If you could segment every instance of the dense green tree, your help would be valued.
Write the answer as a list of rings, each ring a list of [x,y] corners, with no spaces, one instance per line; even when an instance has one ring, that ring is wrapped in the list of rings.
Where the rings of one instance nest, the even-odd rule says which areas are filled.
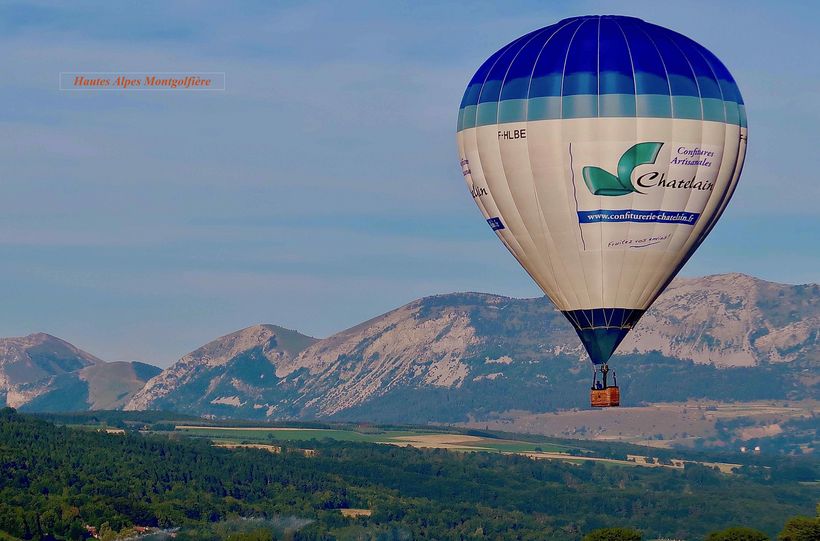
[[[304,445],[317,451],[314,457],[293,450],[275,453],[259,449],[215,448],[210,441],[171,435],[111,434],[56,425],[0,409],[0,529],[19,539],[84,539],[86,524],[118,535],[135,525],[180,529],[177,540],[219,540],[260,530],[272,532],[275,539],[461,539],[475,538],[578,541],[583,532],[627,523],[641,529],[646,537],[704,538],[708,532],[728,523],[743,523],[773,534],[783,528],[782,517],[809,513],[815,488],[797,482],[740,474],[728,476],[703,467],[678,471],[667,468],[625,468],[587,462],[582,465],[489,453],[464,453],[316,439]],[[370,517],[346,518],[338,510],[345,508],[371,508]],[[589,443],[600,456],[623,451],[609,443]],[[793,464],[816,468],[816,463],[807,459]],[[754,463],[762,468],[777,464],[770,461]],[[124,424],[133,421],[123,413],[117,413]],[[168,419],[152,413],[151,423]],[[275,443],[286,448],[295,444]]]
[[[641,541],[642,535],[640,531],[627,528],[602,528],[595,530],[584,536],[583,541]]]
[[[710,533],[706,540],[707,541],[769,541],[769,537],[765,533],[755,529],[746,527],[731,527],[726,529]]]
[[[778,536],[778,541],[816,541],[820,540],[820,516],[812,518],[808,517],[799,516],[791,518],[787,521],[783,529]]]

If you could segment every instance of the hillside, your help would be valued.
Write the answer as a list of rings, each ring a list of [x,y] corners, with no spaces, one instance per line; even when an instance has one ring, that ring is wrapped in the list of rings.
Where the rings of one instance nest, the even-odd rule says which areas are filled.
[[[677,279],[667,291],[660,297],[619,349],[620,353],[659,351],[664,355],[722,367],[758,366],[764,363],[776,363],[797,361],[820,363],[820,286],[813,284],[792,286],[764,281],[742,274],[733,273],[694,279]]]
[[[590,373],[589,363],[571,326],[545,298],[517,299],[478,293],[460,293],[424,298],[319,341],[270,325],[251,327],[219,339],[186,356],[154,379],[126,405],[126,409],[167,409],[219,417],[254,418],[302,418],[325,417],[389,422],[466,421],[509,410],[544,411],[585,406]],[[816,396],[818,378],[813,368],[820,360],[820,287],[813,285],[793,286],[766,282],[739,273],[675,281],[642,320],[613,360],[626,404],[695,399],[743,400],[794,399]],[[296,347],[279,346],[286,336],[298,338]]]
[[[289,389],[279,386],[274,367],[286,363],[317,340],[297,332],[272,325],[256,325],[219,338],[188,354],[175,364],[147,382],[144,388],[135,394],[125,407],[130,410],[159,409],[210,414],[229,412],[237,416],[249,417],[270,416],[279,402],[291,397]]]
[[[36,411],[76,411],[88,409],[112,409],[122,407],[136,391],[142,388],[146,381],[160,372],[158,368],[144,363],[123,361],[107,363],[61,339],[44,333],[39,333],[21,337],[0,339],[0,406],[6,405]]]
[[[232,525],[278,530],[277,539],[466,539],[475,538],[577,541],[593,529],[606,526],[627,526],[642,529],[646,538],[704,539],[709,531],[738,524],[759,528],[774,537],[789,516],[813,513],[818,487],[799,481],[817,479],[817,462],[807,458],[757,457],[730,475],[693,462],[680,468],[625,466],[586,461],[584,465],[496,453],[474,452],[465,453],[327,439],[294,441],[272,440],[277,448],[219,448],[206,439],[126,431],[123,435],[58,426],[0,408],[0,530],[22,539],[83,538],[86,525],[123,532],[133,525],[178,529],[178,540],[226,539],[219,531]],[[346,518],[345,510],[366,509],[372,513],[366,519]],[[624,452],[605,444],[595,443],[596,454]]]

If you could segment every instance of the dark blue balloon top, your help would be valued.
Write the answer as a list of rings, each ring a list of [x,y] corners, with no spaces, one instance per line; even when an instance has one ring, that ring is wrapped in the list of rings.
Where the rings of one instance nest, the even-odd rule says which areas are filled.
[[[470,81],[459,109],[458,131],[476,126],[529,120],[600,117],[645,117],[694,119],[724,122],[746,127],[746,117],[741,94],[729,71],[709,50],[681,34],[636,18],[621,16],[585,16],[569,18],[525,35],[502,48],[485,61]]]

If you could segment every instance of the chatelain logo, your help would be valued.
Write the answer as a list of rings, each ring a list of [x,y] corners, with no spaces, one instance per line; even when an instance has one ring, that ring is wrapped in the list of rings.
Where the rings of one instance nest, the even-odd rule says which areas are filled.
[[[475,185],[472,180],[470,167],[469,162],[466,158],[462,158],[460,161],[463,176],[469,181],[470,185],[470,193],[474,199],[489,194],[488,190],[484,187],[480,187]]]
[[[634,193],[644,194],[633,185],[631,177],[634,170],[641,165],[654,164],[663,143],[657,142],[642,142],[630,147],[620,158],[617,165],[617,175],[596,166],[585,166],[582,171],[585,184],[593,195],[606,196],[619,196]]]
[[[488,195],[488,190],[484,187],[480,187],[473,184],[471,187],[470,193],[474,199],[478,197],[480,197],[484,195]]]

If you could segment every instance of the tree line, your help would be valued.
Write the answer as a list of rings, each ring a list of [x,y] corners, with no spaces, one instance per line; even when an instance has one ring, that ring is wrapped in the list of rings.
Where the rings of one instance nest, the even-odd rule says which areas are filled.
[[[0,530],[18,539],[87,539],[89,525],[110,532],[112,538],[134,526],[180,528],[176,539],[219,539],[247,535],[268,535],[276,539],[504,539],[577,541],[596,529],[609,527],[638,528],[648,538],[702,539],[710,532],[741,523],[774,537],[783,527],[784,516],[813,515],[817,489],[813,485],[743,474],[728,476],[694,463],[681,471],[659,468],[617,467],[588,462],[582,465],[489,453],[465,453],[327,440],[301,443],[317,450],[316,456],[306,456],[284,441],[278,454],[263,450],[215,448],[207,441],[177,435],[108,434],[94,430],[61,426],[6,410],[0,410]],[[373,511],[369,517],[345,518],[339,509],[362,508]],[[223,526],[231,523],[248,524],[256,530],[228,533]],[[256,529],[257,520],[264,521],[265,527]]]

